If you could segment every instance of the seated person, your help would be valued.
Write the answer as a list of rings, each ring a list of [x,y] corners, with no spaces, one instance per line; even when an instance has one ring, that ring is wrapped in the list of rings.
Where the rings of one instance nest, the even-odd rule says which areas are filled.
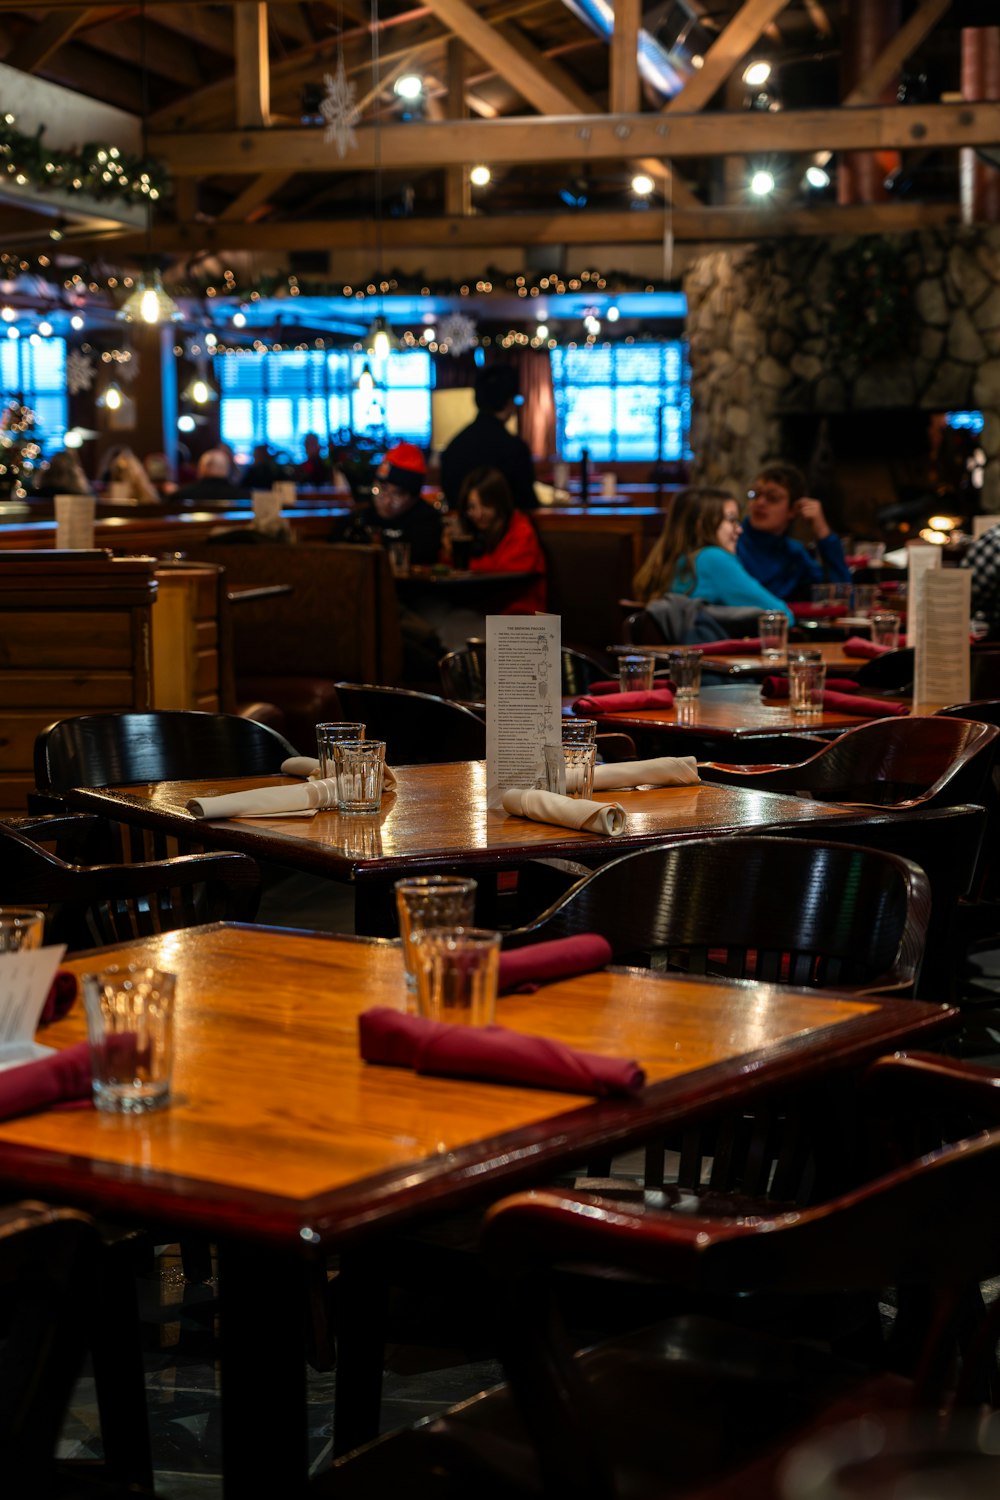
[[[252,462],[242,471],[241,480],[249,493],[255,490],[269,490],[275,482],[283,480],[285,476],[280,466],[272,455],[267,444],[254,445]]]
[[[791,622],[794,618],[787,605],[750,575],[736,557],[741,526],[738,502],[724,491],[710,488],[687,488],[676,495],[671,502],[660,537],[633,580],[634,596],[644,603],[669,593],[684,593],[709,605],[753,607],[763,611],[783,611]]]
[[[296,467],[296,478],[299,483],[307,487],[323,487],[331,482],[331,465],[323,455],[317,434],[310,432],[305,435],[304,442],[305,459]]]
[[[113,448],[106,456],[102,470],[102,478],[106,481],[105,498],[112,501],[130,499],[146,504],[160,504],[160,498],[142,463],[131,449],[125,446]]]
[[[248,491],[243,487],[232,483],[229,478],[230,462],[228,454],[221,448],[214,448],[205,451],[198,460],[196,480],[181,487],[177,492],[176,498],[182,501],[244,500],[249,498]]]
[[[978,638],[997,639],[1000,635],[1000,521],[973,543],[959,565],[972,570],[971,597],[972,614],[977,625],[984,623],[988,628],[987,633]]]
[[[469,565],[470,571],[484,573],[511,572],[531,572],[541,576],[529,581],[497,611],[506,614],[529,614],[546,609],[546,559],[535,527],[527,514],[516,508],[512,491],[503,474],[495,468],[477,468],[470,473],[463,484],[456,521],[450,518],[449,535],[453,539],[459,527],[472,534]]]
[[[809,600],[812,585],[827,582],[851,582],[840,538],[830,529],[820,501],[806,495],[806,480],[797,468],[781,462],[764,466],[748,492],[750,502],[742,533],[737,546],[737,555],[744,568],[773,594],[785,600]],[[803,545],[786,534],[794,518],[802,519],[811,529],[818,557],[818,562]]]
[[[398,539],[409,544],[411,564],[432,565],[438,561],[441,538],[441,518],[435,508],[421,499],[421,492],[426,473],[426,462],[422,451],[411,443],[400,442],[388,451],[378,469],[370,503],[336,527],[331,536],[332,541],[363,542],[380,541],[384,532],[393,532]]]
[[[46,463],[40,475],[32,496],[51,498],[58,494],[91,496],[93,492],[84,474],[77,454],[68,448],[56,452]]]

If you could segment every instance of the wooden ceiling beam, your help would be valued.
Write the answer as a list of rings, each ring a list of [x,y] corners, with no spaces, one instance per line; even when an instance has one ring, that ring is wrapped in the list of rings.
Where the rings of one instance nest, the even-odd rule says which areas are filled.
[[[467,49],[458,38],[452,38],[447,45],[447,112],[452,119],[467,118],[466,83]],[[444,199],[446,217],[466,217],[472,214],[472,194],[466,164],[445,168]]]
[[[444,217],[388,220],[382,224],[381,239],[383,250],[439,250],[443,247],[475,249],[552,245],[599,246],[662,242],[664,230],[664,210],[650,210],[638,215],[629,211]],[[955,205],[903,203],[840,206],[835,204],[784,209],[755,207],[702,207],[672,212],[672,230],[677,241],[758,241],[785,236],[817,236],[901,233],[958,223],[960,213]],[[376,232],[372,218],[354,220],[299,222],[160,224],[153,228],[153,252],[167,254],[258,252],[329,249],[376,250]],[[141,253],[145,238],[135,231],[114,237],[115,253]],[[77,248],[89,237],[86,232],[67,231],[66,243]]]
[[[741,113],[705,112],[666,119],[662,115],[529,117],[390,125],[380,127],[381,160],[395,169],[456,165],[472,160],[498,162],[596,161],[641,155],[677,158],[792,151],[948,148],[994,144],[996,139],[996,105],[964,103]],[[363,126],[356,129],[357,146],[335,161],[320,128],[273,128],[268,131],[164,133],[151,136],[150,149],[165,160],[175,175],[253,174],[284,169],[293,161],[298,172],[371,171],[375,161],[374,130]]]
[[[142,103],[141,79],[135,66],[122,64],[93,50],[81,46],[79,38],[59,48],[46,65],[46,78],[75,92],[103,100],[113,100],[118,107],[134,113],[141,113]],[[80,83],[85,79],[87,88],[81,90]]]
[[[615,0],[613,30],[610,43],[609,111],[613,114],[635,114],[640,112],[640,78],[638,66],[638,38],[642,15],[642,0]]]
[[[41,67],[91,18],[99,13],[94,10],[82,7],[60,11],[46,16],[3,56],[5,65],[31,74]]]
[[[251,223],[251,215],[261,208],[294,174],[286,171],[264,173],[247,185],[217,218],[217,223]]]
[[[253,5],[239,5],[233,10],[235,61],[236,98],[236,124],[241,129],[265,127],[270,123],[270,68],[268,38],[268,5],[260,0]]]
[[[146,7],[151,19],[159,26],[177,33],[187,38],[189,42],[195,42],[232,58],[234,51],[233,28],[229,18],[218,14],[207,6],[190,4],[151,4]]]
[[[593,99],[553,57],[538,49],[512,21],[496,21],[491,28],[514,52],[527,66],[537,71],[556,91],[563,103],[556,113],[574,112],[588,114],[594,112],[595,104]],[[509,86],[520,92],[517,83],[504,77]],[[494,64],[494,71],[500,71]]]
[[[789,0],[745,0],[706,53],[702,68],[693,74],[681,90],[663,108],[663,113],[693,112],[702,109],[726,81],[734,69],[778,14],[786,8]]]
[[[162,78],[188,89],[200,87],[205,75],[197,55],[188,42],[184,44],[173,32],[160,30],[150,18],[146,55],[150,79]],[[118,19],[110,20],[102,14],[96,24],[89,24],[85,33],[77,37],[80,43],[101,53],[115,58],[133,68],[140,83],[143,52],[139,30],[122,26]]]
[[[916,50],[949,8],[951,0],[921,0],[916,8],[878,57],[872,66],[845,98],[844,104],[852,106],[877,103],[887,87],[895,78],[906,59]]]

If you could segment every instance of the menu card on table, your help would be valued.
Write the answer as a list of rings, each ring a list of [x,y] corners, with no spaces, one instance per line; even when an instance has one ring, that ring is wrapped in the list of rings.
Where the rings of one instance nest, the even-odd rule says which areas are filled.
[[[545,779],[544,746],[561,742],[561,617],[539,614],[530,616],[487,616],[486,651],[487,758],[487,806],[500,808],[503,793],[512,787],[531,788]]]
[[[929,543],[909,545],[906,550],[908,573],[907,606],[907,625],[906,646],[915,646],[917,630],[916,621],[920,613],[923,584],[929,570],[940,569],[941,563],[941,552],[939,548]]]
[[[971,572],[965,569],[935,568],[924,573],[915,621],[914,705],[968,702],[970,696],[970,656],[969,625],[971,610]]]
[[[65,946],[57,945],[0,954],[0,1071],[46,1055],[52,1050],[33,1041],[48,994],[65,951]]]

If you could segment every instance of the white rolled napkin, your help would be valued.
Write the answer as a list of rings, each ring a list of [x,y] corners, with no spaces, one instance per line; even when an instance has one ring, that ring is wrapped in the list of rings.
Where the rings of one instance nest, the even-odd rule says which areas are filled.
[[[606,804],[537,789],[511,788],[502,795],[502,806],[507,813],[570,828],[613,836],[623,832],[626,825],[625,809],[618,803]]]
[[[282,786],[261,788],[216,796],[208,796],[188,801],[186,808],[197,819],[223,819],[241,816],[273,817],[294,814],[310,815],[319,809],[337,806],[337,792],[335,780],[325,779]]]
[[[320,762],[316,758],[304,756],[296,756],[287,759],[283,762],[280,769],[286,775],[315,779],[319,779],[320,773]],[[383,766],[383,791],[394,790],[396,786],[396,779],[393,772],[388,766]]]
[[[648,785],[657,786],[685,786],[699,783],[698,767],[694,756],[682,757],[661,757],[642,760],[600,764],[595,766],[593,785],[594,791],[602,791]]]

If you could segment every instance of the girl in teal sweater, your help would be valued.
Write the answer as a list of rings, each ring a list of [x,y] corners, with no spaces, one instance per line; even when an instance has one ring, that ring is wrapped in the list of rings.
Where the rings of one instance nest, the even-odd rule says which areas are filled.
[[[736,546],[742,530],[738,502],[724,491],[707,488],[689,488],[676,495],[671,503],[659,538],[632,583],[636,598],[644,603],[670,592],[687,594],[710,605],[738,606],[783,612],[791,622],[794,617],[786,604],[756,581],[736,558]]]

